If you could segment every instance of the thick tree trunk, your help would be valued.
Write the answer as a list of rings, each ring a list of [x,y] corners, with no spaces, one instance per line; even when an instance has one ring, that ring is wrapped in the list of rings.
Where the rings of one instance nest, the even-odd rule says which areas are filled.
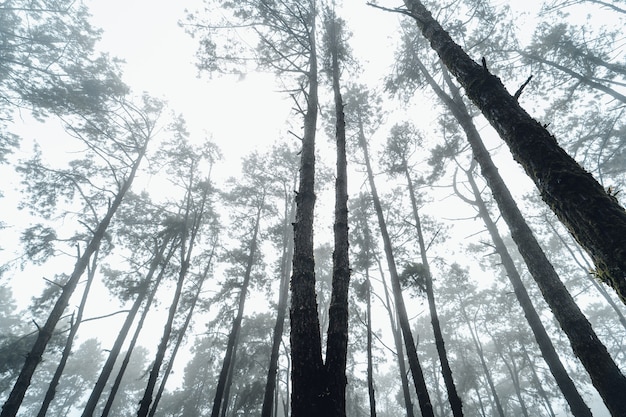
[[[285,202],[285,211],[284,213],[285,223],[283,227],[283,252],[281,261],[280,272],[281,280],[280,282],[276,321],[273,333],[272,345],[262,408],[261,417],[271,417],[273,409],[277,407],[275,396],[278,366],[279,352],[283,334],[288,301],[289,289],[289,277],[291,273],[290,265],[293,257],[293,238],[289,229],[292,222],[293,214],[295,209],[294,205],[289,203],[286,195]]]
[[[466,93],[507,144],[516,159],[535,183],[542,197],[581,245],[588,251],[594,261],[598,277],[614,289],[626,303],[626,213],[614,197],[608,194],[599,183],[559,146],[556,140],[546,129],[523,110],[515,97],[508,93],[500,80],[489,72],[484,61],[482,66],[473,61],[450,37],[419,0],[405,0],[408,11],[441,59],[465,89]],[[605,379],[606,384],[594,380],[595,387],[604,392],[603,399],[613,415],[626,415],[626,380],[614,371],[609,371]]]
[[[45,417],[46,413],[56,394],[56,390],[66,365],[68,359],[70,355],[74,340],[81,322],[89,293],[95,274],[97,263],[98,251],[96,251],[93,256],[90,268],[88,270],[88,276],[80,304],[75,317],[72,315],[72,322],[70,326],[70,330],[62,354],[60,361],[47,390],[41,407],[36,417]]]
[[[333,20],[330,31],[331,45],[332,83],[333,87],[336,122],[336,179],[335,183],[334,240],[332,286],[331,298],[329,310],[329,323],[327,335],[326,357],[325,362],[330,415],[337,417],[346,417],[346,388],[347,382],[346,373],[348,338],[348,294],[350,278],[348,233],[348,209],[346,141],[344,107],[340,89],[338,52],[337,25]]]
[[[431,272],[426,251],[426,245],[424,240],[418,208],[414,189],[408,166],[404,163],[404,172],[407,182],[418,239],[422,264],[425,271],[424,275],[425,287],[436,347],[440,361],[442,370],[442,374],[448,396],[448,400],[451,406],[453,416],[458,417],[463,417],[462,402],[457,392],[445,347],[445,343],[436,308]]]
[[[87,267],[92,256],[98,249],[103,238],[114,215],[121,204],[135,177],[146,150],[144,145],[132,167],[128,176],[108,208],[107,212],[96,228],[91,239],[84,252],[75,265],[74,269],[55,304],[44,326],[39,329],[37,338],[31,350],[27,355],[25,362],[12,390],[2,408],[1,417],[15,417],[31,381],[32,376],[41,359],[54,330],[66,307],[80,279]]]
[[[392,290],[407,353],[408,359],[421,412],[423,417],[434,417],[434,413],[421,366],[417,354],[416,348],[404,302],[403,297],[390,238],[387,230],[385,221],[375,184],[364,133],[362,125],[362,121],[359,121],[359,143],[364,154],[364,158],[375,211],[376,212],[384,246],[388,267],[390,271]]]
[[[291,303],[290,314],[291,332],[290,336],[291,346],[292,370],[291,374],[292,386],[291,400],[292,408],[292,417],[316,417],[322,415],[320,405],[320,394],[323,383],[323,367],[320,331],[315,288],[315,272],[313,244],[313,231],[314,209],[316,197],[314,188],[315,178],[315,142],[318,102],[317,60],[315,38],[315,19],[313,14],[309,28],[309,57],[307,103],[304,118],[304,134],[302,140],[299,187],[296,196],[296,218],[294,224],[294,245],[293,272],[291,280]]]
[[[264,202],[263,200],[258,208],[252,236],[250,242],[250,249],[248,254],[248,258],[239,296],[237,313],[234,319],[231,331],[228,340],[225,354],[217,384],[212,410],[211,417],[219,417],[222,406],[222,402],[225,401],[225,389],[228,375],[233,373],[229,371],[234,361],[234,355],[237,348],[237,343],[243,317],[247,295],[257,250],[261,215],[263,211],[263,206]]]
[[[477,207],[479,216],[483,219],[484,223],[512,286],[516,297],[523,311],[544,359],[569,405],[573,415],[579,417],[592,417],[591,411],[584,401],[562,363],[538,314],[535,309],[514,263],[500,235],[496,225],[491,218],[477,185],[474,180],[471,170],[466,172],[469,183],[474,195],[474,200],[469,202]]]

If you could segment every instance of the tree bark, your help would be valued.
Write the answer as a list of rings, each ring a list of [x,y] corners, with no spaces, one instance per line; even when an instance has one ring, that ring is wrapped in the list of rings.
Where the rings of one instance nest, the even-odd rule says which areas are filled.
[[[329,323],[327,335],[326,357],[325,362],[330,416],[346,417],[346,388],[347,382],[346,373],[348,338],[348,294],[350,279],[348,231],[348,209],[346,141],[344,106],[340,90],[340,73],[338,53],[338,24],[334,15],[329,30],[332,77],[336,122],[336,178],[335,183],[334,240],[332,284],[331,299],[329,309]]]
[[[291,376],[292,384],[291,402],[292,406],[292,417],[316,417],[323,414],[320,410],[320,394],[323,383],[323,369],[321,339],[316,298],[313,241],[313,226],[315,199],[315,143],[318,101],[317,61],[315,35],[315,10],[311,10],[311,21],[309,25],[309,61],[307,77],[308,89],[306,97],[307,105],[304,116],[304,134],[302,140],[299,187],[296,196],[296,216],[294,224],[294,246],[293,269],[291,281],[290,335],[292,366]]]
[[[488,71],[485,61],[482,66],[475,62],[456,44],[419,0],[405,0],[408,14],[413,17],[423,34],[448,68],[464,88],[468,96],[481,111],[509,147],[514,157],[521,165],[534,182],[544,200],[577,240],[588,252],[594,261],[598,277],[615,289],[626,304],[626,213],[614,197],[608,194],[601,185],[558,145],[557,141],[546,129],[523,110],[515,97],[508,93],[500,80]],[[608,405],[611,412],[617,415],[626,413],[626,396],[619,394],[626,391],[626,383],[623,377],[613,376],[605,388],[610,391],[609,397],[622,398],[613,405]],[[604,394],[603,399],[607,401],[608,397]]]

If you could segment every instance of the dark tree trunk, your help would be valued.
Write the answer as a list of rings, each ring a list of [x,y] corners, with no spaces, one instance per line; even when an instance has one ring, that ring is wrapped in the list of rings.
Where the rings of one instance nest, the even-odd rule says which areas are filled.
[[[237,313],[234,319],[231,331],[228,340],[225,354],[217,384],[212,410],[211,417],[219,417],[222,406],[222,402],[225,401],[225,389],[228,375],[233,373],[229,371],[234,363],[234,355],[237,348],[237,343],[242,321],[248,289],[251,277],[258,244],[258,237],[260,225],[260,221],[263,210],[263,200],[258,208],[252,236],[250,242],[250,249],[248,254],[248,258],[239,296]]]
[[[546,129],[523,110],[515,97],[508,93],[500,80],[489,72],[485,62],[481,65],[477,64],[456,44],[419,0],[404,0],[409,13],[415,20],[418,26],[433,48],[464,88],[468,96],[481,111],[509,147],[514,157],[522,166],[535,183],[542,197],[581,245],[588,251],[594,261],[598,277],[615,290],[626,303],[626,213],[614,197],[608,194],[601,185],[558,145],[557,141]],[[612,370],[595,368],[606,375],[604,382],[594,381],[610,411],[615,415],[626,415],[626,378],[613,366],[604,364]]]
[[[271,417],[273,409],[277,407],[275,396],[278,366],[279,352],[284,329],[284,322],[286,315],[289,290],[289,278],[291,271],[290,265],[292,261],[293,253],[293,239],[289,229],[292,222],[294,208],[293,204],[289,203],[287,196],[285,196],[285,223],[283,229],[283,252],[281,261],[280,272],[281,278],[279,290],[279,297],[276,314],[277,314],[273,335],[269,366],[261,414],[261,417]]]
[[[423,275],[431,320],[437,352],[441,363],[442,373],[448,396],[448,400],[451,406],[453,416],[458,417],[463,417],[462,402],[457,392],[445,347],[445,343],[436,308],[431,272],[426,252],[426,245],[424,240],[418,208],[414,189],[411,177],[409,173],[408,166],[404,163],[404,172],[407,182],[418,239],[422,264],[425,271]]]
[[[366,295],[367,298],[366,303],[367,325],[367,377],[368,395],[370,407],[370,417],[376,417],[376,405],[374,381],[373,368],[372,339],[372,323],[371,316],[372,312],[371,305],[371,284],[367,267],[365,271],[367,288]]]
[[[626,380],[616,365],[565,287],[534,236],[494,164],[460,96],[444,70],[444,75],[453,93],[453,98],[446,94],[432,78],[422,63],[417,58],[417,63],[434,91],[446,105],[463,129],[473,152],[474,158],[480,166],[482,175],[486,180],[503,217],[510,229],[511,235],[527,265],[531,274],[537,283],[545,299],[570,341],[574,352],[588,371],[594,385],[605,401],[616,402],[615,406],[618,410],[622,402],[626,408],[626,398],[621,398],[617,393],[621,386],[626,391]],[[567,381],[561,387],[571,406],[581,415],[590,415],[584,410],[588,408],[574,392],[566,387]]]
[[[91,239],[84,252],[75,265],[74,269],[55,304],[44,326],[39,329],[37,338],[31,350],[27,355],[25,362],[12,390],[2,408],[1,417],[15,417],[30,384],[33,373],[40,362],[43,354],[55,328],[65,309],[81,277],[88,266],[90,258],[98,249],[103,238],[114,215],[121,204],[134,179],[146,150],[145,145],[140,151],[137,159],[133,164],[132,169],[111,203],[105,215],[96,228]]]
[[[556,417],[555,413],[550,400],[546,392],[543,388],[543,384],[538,375],[534,365],[528,353],[524,344],[521,344],[521,351],[531,371],[532,380],[539,395],[543,400],[545,404],[546,410],[549,414],[550,417]]]
[[[91,266],[88,270],[88,277],[78,310],[75,317],[72,315],[72,321],[64,349],[59,363],[47,390],[41,407],[36,417],[45,417],[46,413],[56,394],[56,390],[64,370],[72,348],[74,339],[78,331],[83,315],[90,289],[95,275],[95,271],[97,264],[98,251],[96,251],[92,258]]]
[[[331,298],[329,310],[329,324],[327,333],[326,362],[325,361],[330,416],[339,417],[346,417],[346,387],[347,383],[346,374],[348,335],[348,294],[350,278],[348,233],[348,209],[346,141],[344,107],[340,89],[340,74],[338,54],[338,37],[337,22],[334,18],[329,29],[332,75],[336,122],[336,170],[334,224],[334,240],[332,286]]]
[[[323,369],[321,339],[316,298],[313,241],[313,231],[314,209],[316,197],[314,188],[315,178],[315,142],[318,102],[317,62],[315,36],[315,19],[313,13],[309,28],[309,66],[307,75],[308,89],[306,96],[307,104],[304,116],[304,134],[302,140],[299,187],[296,196],[296,216],[294,224],[294,246],[293,269],[291,281],[291,303],[290,314],[291,332],[290,336],[291,346],[292,370],[291,374],[292,386],[291,400],[293,417],[320,417],[320,395],[323,383]]]
[[[474,195],[474,200],[469,202],[477,207],[479,216],[483,219],[486,228],[489,234],[512,286],[516,297],[522,309],[539,347],[543,357],[570,407],[572,414],[578,417],[592,417],[591,411],[584,401],[562,363],[538,314],[535,309],[514,263],[500,235],[496,225],[491,218],[470,169],[466,172],[469,183]]]
[[[359,119],[359,143],[362,149],[367,170],[368,179],[371,191],[374,207],[376,212],[384,246],[388,267],[390,271],[392,290],[407,353],[408,359],[421,412],[423,417],[434,417],[434,413],[421,366],[417,354],[416,347],[411,330],[410,325],[405,306],[390,238],[387,230],[385,221],[375,184],[368,151],[362,124],[363,122]]]
[[[152,288],[149,293],[142,313],[121,365],[106,402],[101,417],[108,417],[126,369],[130,361],[131,356],[138,339],[140,333],[155,296],[157,290],[165,274],[166,268],[170,261],[176,249],[176,245],[170,247],[170,250],[164,261],[160,272]],[[91,395],[96,397],[90,400],[95,402],[92,407],[95,407],[112,369],[114,363],[110,363],[110,369],[103,369],[98,381],[102,386],[99,390],[101,392]],[[94,410],[90,410],[90,414],[83,413],[82,417],[91,417]],[[101,378],[105,382],[99,382]]]

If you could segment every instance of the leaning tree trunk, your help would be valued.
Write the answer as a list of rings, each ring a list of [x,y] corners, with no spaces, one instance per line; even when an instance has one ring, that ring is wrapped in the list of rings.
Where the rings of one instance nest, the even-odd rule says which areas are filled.
[[[381,204],[378,195],[375,184],[361,119],[359,121],[359,143],[363,152],[371,192],[374,206],[376,212],[384,246],[386,257],[391,279],[392,290],[407,353],[408,359],[421,412],[423,417],[434,417],[434,413],[421,366],[417,354],[416,348],[404,302],[390,238],[386,226]]]
[[[252,236],[250,242],[250,249],[248,255],[244,277],[239,296],[237,313],[233,323],[231,331],[228,338],[226,350],[216,388],[211,417],[219,417],[222,406],[222,401],[224,401],[226,383],[232,363],[234,364],[234,355],[237,348],[238,337],[241,327],[247,294],[251,277],[258,244],[258,237],[260,225],[260,221],[263,210],[264,201],[262,201],[258,208]]]
[[[366,281],[365,281],[367,288],[366,294],[367,300],[366,299],[367,329],[367,377],[368,395],[370,407],[370,417],[376,417],[376,406],[375,393],[373,369],[372,339],[372,323],[371,316],[372,312],[371,305],[371,284],[367,267],[365,271],[366,277]]]
[[[405,0],[408,14],[413,17],[423,34],[448,68],[456,77],[470,98],[507,144],[516,159],[535,183],[542,197],[594,261],[597,277],[615,289],[626,304],[626,212],[614,196],[608,194],[601,185],[559,146],[555,138],[520,106],[517,99],[521,90],[514,95],[510,95],[500,80],[489,72],[485,60],[482,66],[473,61],[439,24],[419,0]],[[602,384],[603,399],[614,416],[626,414],[626,378],[611,370],[607,375],[606,384],[595,381],[596,388]]]
[[[442,370],[442,374],[448,396],[448,400],[451,406],[453,416],[458,417],[463,417],[462,405],[462,401],[459,397],[453,377],[445,347],[445,343],[438,316],[435,302],[432,277],[426,251],[426,246],[423,235],[413,183],[408,168],[407,164],[404,164],[404,172],[407,182],[418,239],[422,263],[424,267],[424,279],[427,298],[436,347],[440,361]]]
[[[146,150],[145,144],[132,166],[131,171],[113,200],[110,204],[106,214],[95,229],[92,237],[84,252],[75,265],[74,269],[68,280],[63,287],[61,294],[57,300],[44,326],[38,329],[38,335],[31,350],[27,355],[25,362],[12,390],[2,408],[1,417],[15,417],[30,383],[35,370],[40,361],[54,330],[64,311],[79,281],[87,267],[92,256],[98,249],[102,240],[105,236],[110,223],[114,215],[121,204],[135,177]]]
[[[101,417],[108,417],[114,402],[118,390],[130,360],[133,351],[143,327],[143,324],[148,314],[157,291],[166,271],[166,267],[169,263],[176,249],[175,245],[170,248],[170,250],[163,263],[161,270],[158,275],[152,288],[149,293],[143,310],[138,322],[134,333],[129,344],[127,351],[123,359],[116,377],[108,396],[107,401],[102,412]],[[97,403],[101,392],[94,395],[94,408]],[[90,414],[83,413],[82,417],[90,417],[93,413],[93,408]],[[104,378],[104,368],[101,377],[103,380],[108,379],[108,375]],[[113,364],[111,364],[111,368],[105,372],[110,375]],[[100,390],[104,389],[106,382],[101,382],[102,386]]]
[[[591,412],[563,365],[539,316],[535,309],[512,258],[496,226],[491,217],[472,174],[471,168],[466,173],[471,188],[474,195],[474,201],[465,200],[478,208],[478,214],[482,219],[494,245],[495,250],[498,254],[514,291],[516,297],[523,311],[544,359],[569,405],[573,415],[579,417],[592,417]]]
[[[334,417],[346,417],[346,388],[347,382],[346,373],[348,338],[348,294],[350,278],[348,231],[348,207],[346,141],[344,106],[340,90],[337,29],[337,24],[334,20],[329,31],[331,55],[332,75],[336,122],[336,178],[335,182],[334,239],[332,285],[331,299],[329,309],[329,324],[327,332],[327,340],[325,364],[328,394],[327,398],[330,415]]]
[[[45,417],[46,413],[56,394],[56,390],[66,365],[68,359],[70,355],[74,340],[81,322],[89,293],[95,275],[95,271],[97,264],[98,250],[93,255],[91,266],[88,268],[87,279],[81,301],[75,317],[73,316],[68,336],[62,354],[61,359],[57,367],[47,390],[41,407],[36,417]]]
[[[147,274],[144,280],[140,285],[140,289],[134,302],[123,324],[104,364],[101,371],[83,411],[82,417],[90,417],[92,416],[112,370],[137,313],[146,295],[153,276],[158,266],[162,259],[163,254],[167,245],[166,240],[157,251],[151,263]]]
[[[405,360],[404,351],[402,345],[402,338],[401,331],[398,327],[398,321],[397,314],[393,312],[389,294],[388,286],[383,271],[382,264],[378,258],[377,259],[378,267],[380,272],[385,294],[386,309],[389,315],[390,325],[396,349],[396,353],[402,388],[404,403],[407,417],[415,417],[414,409],[410,392]]]
[[[168,378],[171,373],[177,353],[183,341],[186,332],[188,328],[201,292],[202,286],[211,268],[214,250],[214,248],[206,263],[205,268],[195,285],[197,286],[196,291],[191,302],[187,315],[183,324],[181,327],[173,349],[158,390],[147,417],[154,417],[159,403],[165,388]]]
[[[594,385],[605,402],[613,402],[614,411],[626,409],[626,397],[616,395],[622,388],[626,393],[626,380],[593,330],[590,324],[565,287],[531,231],[499,173],[485,147],[468,111],[444,69],[444,76],[452,91],[453,98],[445,93],[433,79],[420,61],[416,58],[417,63],[429,83],[435,92],[446,105],[463,129],[482,174],[491,189],[495,200],[517,246],[532,275],[561,327],[568,337],[574,352],[588,372]],[[572,396],[568,399],[581,415],[589,415],[585,410],[586,405],[575,397],[570,388],[569,392]]]

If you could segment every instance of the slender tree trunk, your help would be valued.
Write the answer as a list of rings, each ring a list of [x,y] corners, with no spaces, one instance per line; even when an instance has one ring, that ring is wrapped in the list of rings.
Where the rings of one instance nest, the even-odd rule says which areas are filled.
[[[51,312],[44,326],[39,329],[37,338],[31,350],[27,355],[25,362],[12,390],[2,408],[1,417],[15,417],[31,381],[32,376],[41,359],[54,330],[66,307],[80,279],[87,267],[92,256],[98,249],[103,238],[114,215],[121,204],[134,179],[145,152],[147,143],[144,145],[132,166],[131,171],[113,200],[110,204],[106,214],[95,229],[92,237],[84,252],[75,265],[74,269],[65,285]]]
[[[160,400],[164,391],[168,378],[172,370],[175,359],[191,321],[192,316],[200,295],[203,284],[210,270],[212,263],[213,253],[211,253],[204,270],[196,284],[197,288],[192,300],[185,320],[179,331],[177,339],[173,349],[167,366],[160,384],[159,388],[147,417],[154,417]]]
[[[409,363],[421,412],[423,417],[435,417],[426,385],[422,369],[419,361],[404,302],[390,239],[375,184],[368,151],[362,124],[363,122],[359,120],[359,142],[363,152],[374,206],[377,215],[382,237],[389,270],[390,271],[392,290],[407,353]]]
[[[228,340],[225,354],[217,384],[212,410],[211,417],[219,417],[222,406],[222,401],[225,401],[225,389],[231,363],[234,363],[234,353],[237,348],[237,343],[238,337],[241,327],[247,294],[257,249],[261,215],[263,211],[263,206],[264,202],[263,200],[258,208],[252,236],[250,242],[250,248],[247,262],[238,302],[238,308]]]
[[[223,401],[219,417],[226,417],[226,413],[229,407],[230,395],[234,375],[234,371],[237,357],[237,350],[234,350],[231,357],[230,364],[227,375],[224,390],[223,397]],[[236,341],[238,343],[238,337]]]
[[[405,408],[407,417],[414,417],[413,405],[410,392],[403,347],[402,346],[402,337],[401,332],[399,329],[397,315],[393,313],[388,287],[383,271],[382,264],[378,258],[375,260],[377,261],[384,290],[385,295],[386,309],[388,313],[390,322],[390,327],[394,340],[402,388]]]
[[[445,343],[436,308],[432,279],[431,273],[426,251],[427,251],[423,235],[414,188],[407,164],[404,164],[404,172],[407,182],[418,239],[420,250],[422,264],[425,271],[424,275],[425,287],[436,347],[440,361],[442,370],[442,374],[448,395],[448,400],[451,406],[453,416],[458,417],[463,417],[462,402],[457,392],[445,347]]]
[[[280,272],[281,280],[279,290],[279,296],[276,321],[274,329],[270,359],[262,409],[261,413],[261,417],[271,417],[272,409],[277,407],[275,400],[275,396],[278,366],[279,351],[284,329],[284,322],[286,315],[289,287],[290,265],[292,261],[293,253],[293,238],[289,230],[290,226],[293,220],[294,205],[289,203],[287,196],[285,199],[285,223],[283,229],[283,252],[281,262]]]
[[[318,102],[317,58],[316,54],[314,10],[311,10],[312,16],[309,28],[309,58],[307,104],[304,117],[304,134],[302,140],[299,187],[296,196],[296,218],[294,224],[294,245],[293,272],[291,282],[291,305],[290,312],[291,332],[290,336],[292,365],[291,380],[292,380],[291,407],[292,417],[316,417],[320,415],[320,394],[323,383],[323,368],[320,331],[315,288],[315,275],[313,243],[313,216],[316,197],[314,188],[315,176],[315,142]]]
[[[492,394],[492,398],[495,403],[495,407],[498,413],[499,417],[505,417],[505,414],[490,371],[485,359],[482,346],[477,336],[465,309],[463,302],[463,300],[459,299],[461,316],[462,316],[470,332],[471,337],[479,357],[482,369]]]
[[[465,171],[474,196],[474,201],[466,201],[476,206],[494,245],[496,251],[499,255],[507,276],[513,288],[516,297],[523,311],[544,359],[569,405],[573,415],[579,417],[592,417],[591,411],[584,401],[562,363],[538,314],[535,309],[512,258],[491,217],[472,174],[472,169]]]
[[[366,277],[366,284],[367,288],[366,295],[367,298],[366,303],[367,325],[367,378],[368,394],[370,409],[370,417],[376,417],[376,405],[374,381],[373,368],[372,339],[372,321],[371,316],[372,312],[371,303],[371,285],[368,267],[365,271]]]
[[[338,55],[338,45],[337,22],[334,18],[329,31],[331,55],[332,75],[336,122],[336,159],[335,204],[333,267],[331,300],[329,310],[329,324],[327,335],[326,357],[325,361],[330,415],[337,417],[346,417],[346,390],[347,380],[346,375],[348,336],[348,294],[350,278],[348,231],[348,209],[346,141],[345,127],[344,106],[340,90],[340,73]]]
[[[57,367],[47,390],[41,407],[36,417],[44,417],[56,394],[56,390],[64,370],[72,348],[74,339],[78,331],[83,315],[90,289],[94,279],[98,255],[97,250],[92,257],[91,265],[88,269],[87,279],[81,301],[75,317],[72,315],[72,321],[69,332],[60,361]],[[80,258],[80,253],[78,257]]]
[[[157,290],[165,274],[166,268],[175,252],[177,245],[171,246],[153,286],[149,293],[142,313],[119,370],[108,396],[107,401],[102,412],[101,417],[108,417],[127,367],[130,361],[131,356],[138,339],[140,333],[155,296]],[[94,409],[89,412],[92,414],[87,414],[87,411],[84,412],[82,417],[91,417],[94,411],[101,392],[96,394],[91,393],[94,397],[93,404]],[[104,377],[104,368],[99,379],[108,379],[108,375]],[[103,389],[106,382],[101,383]],[[110,375],[112,369],[106,372]]]
[[[535,386],[540,396],[543,400],[550,417],[556,417],[554,410],[546,392],[543,388],[543,383],[541,382],[534,365],[523,343],[521,345],[521,351],[531,371],[531,375]]]
[[[82,417],[91,417],[94,412],[101,394],[105,387],[116,360],[136,315],[148,291],[148,287],[153,275],[157,268],[168,242],[164,242],[157,251],[150,265],[147,275],[127,316],[110,351],[106,361],[103,367],[82,413]]]
[[[576,239],[588,252],[594,261],[598,277],[614,289],[626,303],[626,211],[618,203],[616,198],[608,194],[601,185],[559,146],[555,138],[539,123],[533,119],[521,108],[516,97],[509,94],[500,80],[488,71],[485,61],[482,66],[476,63],[456,44],[419,0],[405,0],[408,11],[441,59],[465,89],[466,93],[507,144],[516,159],[535,183],[542,197]],[[602,380],[592,375],[593,382],[613,415],[626,415],[626,379],[614,365],[602,360],[598,366],[594,366],[593,374],[600,373],[604,375]]]

